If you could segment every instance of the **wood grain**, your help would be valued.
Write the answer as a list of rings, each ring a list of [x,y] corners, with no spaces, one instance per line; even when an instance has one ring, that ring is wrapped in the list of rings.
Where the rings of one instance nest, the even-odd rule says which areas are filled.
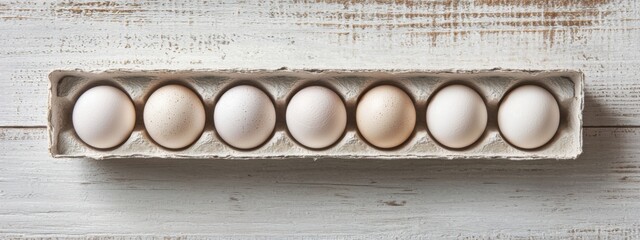
[[[0,135],[0,237],[59,236],[110,236],[114,234],[194,238],[209,236],[261,239],[312,238],[392,239],[457,238],[481,239],[514,238],[584,239],[605,238],[640,238],[640,128],[597,128],[585,129],[585,156],[573,161],[540,160],[536,161],[463,160],[459,161],[435,160],[378,161],[370,160],[274,160],[252,161],[172,160],[113,160],[103,161],[63,159],[50,159],[46,154],[46,131],[40,128],[2,128]]]
[[[569,0],[549,1],[516,0],[414,1],[409,0],[343,1],[332,0],[298,1],[208,1],[202,0],[180,1],[90,1],[21,0],[0,3],[0,122],[0,126],[42,126],[46,125],[47,74],[54,69],[78,68],[88,70],[119,68],[142,69],[176,69],[281,68],[382,69],[484,69],[497,67],[520,69],[572,69],[584,71],[587,79],[586,92],[585,125],[590,126],[640,126],[640,85],[638,80],[640,59],[640,7],[636,0]]]
[[[370,0],[288,0],[224,1],[190,0],[126,1],[16,0],[0,2],[0,197],[0,238],[47,237],[114,239],[133,237],[141,238],[198,239],[213,237],[260,239],[324,238],[329,239],[423,239],[427,238],[498,239],[640,239],[640,127],[640,2],[633,0],[471,0],[456,1]],[[586,74],[585,153],[576,161],[420,160],[384,161],[358,160],[270,160],[248,161],[174,160],[133,160],[95,161],[48,158],[46,144],[47,74],[54,69],[102,70],[116,68],[141,69],[276,69],[281,67],[335,69],[484,69],[497,67],[519,69],[574,69]]]

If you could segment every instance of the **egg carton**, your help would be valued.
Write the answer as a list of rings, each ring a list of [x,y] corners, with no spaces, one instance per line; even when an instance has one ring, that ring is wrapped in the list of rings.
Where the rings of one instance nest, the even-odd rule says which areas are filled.
[[[567,70],[510,70],[500,69],[463,71],[459,70],[433,71],[411,70],[280,70],[154,70],[150,71],[116,70],[87,72],[79,70],[55,70],[50,75],[48,120],[49,150],[53,157],[74,157],[100,159],[119,158],[177,158],[200,159],[280,159],[284,158],[397,159],[468,159],[491,158],[518,160],[545,159],[575,159],[582,151],[582,112],[584,103],[583,76],[582,72]],[[168,84],[182,84],[194,90],[202,98],[206,111],[206,124],[202,135],[191,146],[178,150],[167,149],[153,142],[145,130],[142,118],[145,101],[155,89]],[[560,126],[555,136],[544,146],[531,150],[517,148],[510,144],[502,137],[497,125],[497,111],[500,101],[510,89],[527,84],[534,84],[545,88],[551,92],[558,101],[560,109]],[[133,132],[125,142],[115,148],[104,150],[94,148],[81,141],[74,131],[71,120],[74,103],[84,91],[98,85],[112,85],[124,90],[132,98],[136,111],[136,122]],[[276,108],[276,125],[271,137],[259,147],[249,150],[240,150],[225,144],[217,134],[213,122],[213,110],[217,99],[229,88],[247,83],[263,90],[273,101]],[[451,84],[462,84],[474,88],[486,102],[488,114],[487,128],[478,141],[464,149],[450,149],[436,142],[429,134],[426,124],[426,109],[430,96],[441,88]],[[310,85],[320,85],[334,90],[345,102],[348,117],[346,130],[342,137],[330,147],[318,150],[311,149],[297,143],[289,133],[284,119],[287,102],[299,90]],[[382,84],[390,84],[405,90],[414,102],[417,114],[415,129],[407,141],[395,148],[381,149],[369,144],[358,132],[355,121],[355,112],[358,99],[369,89]]]

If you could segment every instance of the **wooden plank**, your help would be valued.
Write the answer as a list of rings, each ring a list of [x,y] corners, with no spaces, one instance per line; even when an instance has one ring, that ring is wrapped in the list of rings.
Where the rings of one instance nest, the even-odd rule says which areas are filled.
[[[0,136],[0,236],[109,236],[113,234],[186,237],[221,236],[252,238],[309,237],[375,239],[406,238],[526,238],[578,239],[640,237],[640,128],[585,128],[585,155],[574,161],[427,160],[378,161],[368,160],[260,160],[252,161],[198,160],[110,160],[50,159],[46,153],[46,131],[41,128],[1,128]]]
[[[585,125],[590,126],[640,126],[640,84],[638,80],[640,60],[640,7],[636,0],[561,0],[555,1],[511,0],[419,1],[403,0],[347,1],[329,0],[307,1],[303,0],[211,1],[127,1],[121,0],[101,2],[38,0],[20,0],[0,3],[0,103],[0,126],[42,126],[46,124],[47,74],[53,69],[67,68],[96,69],[122,68],[141,69],[263,68],[272,69],[283,67],[295,68],[384,69],[479,69],[496,67],[522,69],[572,69],[585,71],[586,77]]]

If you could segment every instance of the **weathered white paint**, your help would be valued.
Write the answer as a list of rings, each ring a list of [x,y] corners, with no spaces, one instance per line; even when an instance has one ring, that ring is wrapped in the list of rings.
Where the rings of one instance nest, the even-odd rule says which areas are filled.
[[[640,237],[640,129],[618,128],[589,128],[585,134],[585,154],[577,160],[560,161],[552,160],[526,161],[472,160],[449,161],[443,160],[256,160],[252,161],[204,160],[106,160],[50,159],[46,153],[46,130],[39,128],[15,129],[0,128],[0,235],[32,236],[138,234],[156,236],[230,236],[256,238],[260,237],[280,239],[279,234],[291,237],[311,236],[334,238],[349,236],[368,239],[468,237],[474,239],[484,238],[541,237],[564,239],[572,237],[603,238]]]
[[[0,238],[11,236],[40,236],[103,237],[141,235],[148,238],[167,236],[194,238],[210,236],[234,236],[238,238],[288,238],[307,237],[376,239],[444,237],[480,239],[499,238],[640,238],[640,129],[610,126],[640,126],[640,72],[640,2],[633,0],[494,0],[435,1],[387,0],[355,1],[329,0],[284,2],[277,0],[235,1],[177,0],[96,2],[41,0],[0,1],[0,126],[17,126],[0,129]],[[585,125],[610,127],[585,129],[585,153],[576,161],[509,162],[490,160],[438,161],[302,160],[226,161],[188,160],[136,160],[94,161],[47,158],[45,128],[22,128],[46,125],[47,75],[52,69],[69,68],[96,69],[119,68],[155,69],[216,68],[282,68],[342,68],[481,69],[491,68],[574,69],[586,72]]]
[[[496,67],[519,69],[574,69],[584,71],[587,79],[585,121],[587,126],[640,125],[638,69],[640,61],[640,5],[636,0],[508,0],[423,1],[401,0],[352,1],[329,0],[307,1],[206,1],[202,0],[182,1],[118,1],[98,2],[39,0],[22,0],[0,3],[0,98],[0,126],[44,126],[46,122],[46,76],[51,69],[68,68],[97,69],[120,68],[150,69],[229,68],[275,68],[388,69],[484,69]]]

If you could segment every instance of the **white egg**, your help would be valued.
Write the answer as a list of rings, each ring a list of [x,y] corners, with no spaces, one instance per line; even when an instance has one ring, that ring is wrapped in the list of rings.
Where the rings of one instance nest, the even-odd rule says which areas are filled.
[[[198,95],[188,88],[181,85],[168,85],[160,88],[153,92],[145,104],[143,117],[146,130],[151,138],[160,145],[172,149],[178,149],[186,147],[196,141],[202,133],[205,125],[205,110],[202,102]]]
[[[317,86],[311,86],[303,89],[296,93],[289,103],[286,112],[286,121],[288,129],[291,135],[301,144],[311,148],[323,148],[329,146],[337,141],[341,136],[346,128],[347,118],[346,108],[340,97],[334,92],[328,88]]]
[[[401,144],[407,140],[414,130],[416,119],[416,113],[414,105],[410,97],[402,90],[394,86],[388,85],[382,85],[369,90],[360,100],[357,106],[356,113],[356,121],[357,127],[361,135],[371,144],[380,148],[392,148]]]
[[[426,120],[428,129],[431,135],[440,143],[451,148],[464,148],[476,142],[481,136],[485,130],[487,123],[487,110],[484,101],[477,92],[467,86],[461,85],[452,85],[439,90],[431,99],[427,107]]]
[[[257,147],[265,142],[271,135],[275,127],[276,119],[275,107],[269,97],[261,90],[255,87],[247,85],[242,85],[231,88],[223,94],[215,105],[214,114],[214,122],[215,128],[218,134],[227,144],[240,149],[249,149]]]
[[[97,86],[86,91],[79,97],[74,106],[72,116],[73,126],[78,137],[87,144],[96,148],[111,148],[116,146],[128,139],[135,125],[135,109],[133,104],[128,95],[119,89],[111,86]]]
[[[526,85],[517,88],[509,93],[502,101],[499,107],[498,116],[498,122],[499,128],[503,136],[512,144],[518,147],[526,149],[532,149],[537,148],[543,145],[553,138],[557,131],[559,126],[560,118],[559,106],[553,95],[543,88],[535,85]]]

